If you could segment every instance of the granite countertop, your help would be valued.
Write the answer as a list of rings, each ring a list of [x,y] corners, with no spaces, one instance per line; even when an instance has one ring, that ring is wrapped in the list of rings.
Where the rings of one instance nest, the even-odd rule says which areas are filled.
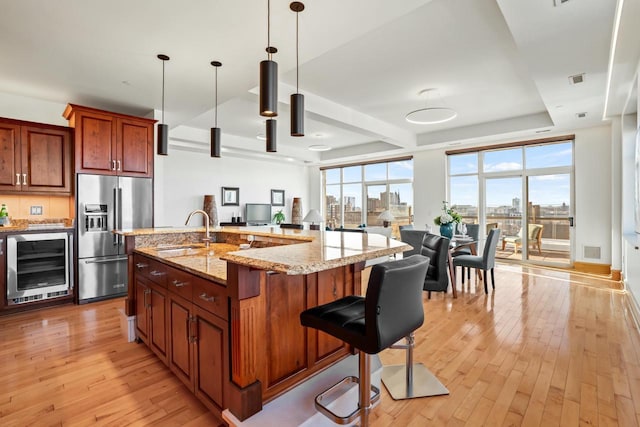
[[[0,233],[11,232],[34,231],[46,232],[47,231],[57,231],[73,229],[74,227],[72,218],[53,218],[51,219],[36,220],[26,219],[12,219],[10,226],[0,226]]]
[[[219,232],[242,235],[244,236],[249,235],[268,237],[286,238],[292,240],[311,241],[321,232],[314,230],[306,230],[282,229],[278,226],[250,226],[246,227],[225,226],[221,227],[210,227],[210,234],[221,233]],[[113,233],[125,236],[141,236],[171,234],[191,233],[198,232],[205,233],[205,227],[160,227],[156,228],[124,229],[118,230],[114,230]]]
[[[192,248],[180,251],[180,246],[172,246],[176,249],[158,247],[136,248],[137,252],[151,256],[174,266],[217,281],[226,283],[226,261],[246,266],[292,275],[307,274],[390,255],[411,249],[406,243],[375,234],[326,231],[281,229],[273,227],[255,227],[229,228],[212,229],[213,233],[221,232],[233,234],[250,235],[276,238],[280,240],[298,240],[295,244],[240,250],[238,245],[226,243],[211,243],[209,250],[197,245],[185,245],[181,248]],[[118,234],[139,236],[151,234],[165,234],[200,231],[205,229],[159,229],[119,230]]]
[[[226,285],[227,276],[226,261],[221,260],[220,256],[228,252],[240,250],[237,245],[222,243],[211,243],[207,249],[203,244],[192,244],[161,247],[136,248],[136,252],[149,256],[164,262],[167,264],[219,283]]]

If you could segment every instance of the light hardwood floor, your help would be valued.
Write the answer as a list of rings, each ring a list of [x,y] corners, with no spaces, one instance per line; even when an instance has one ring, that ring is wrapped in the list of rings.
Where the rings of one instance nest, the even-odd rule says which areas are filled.
[[[640,337],[633,323],[622,292],[612,289],[616,284],[603,279],[557,271],[500,264],[496,269],[496,290],[485,297],[482,285],[458,285],[458,299],[435,293],[430,301],[424,298],[425,323],[416,334],[415,360],[423,363],[450,389],[451,395],[394,402],[383,389],[383,401],[372,413],[371,425],[375,427],[443,425],[452,426],[636,426],[640,424]],[[132,425],[215,426],[220,424],[143,344],[126,343],[120,331],[118,308],[123,304],[122,299],[82,306],[66,306],[0,318],[0,426],[101,425]],[[384,364],[404,363],[404,351],[387,349],[380,355]],[[287,425],[284,413],[282,426]]]

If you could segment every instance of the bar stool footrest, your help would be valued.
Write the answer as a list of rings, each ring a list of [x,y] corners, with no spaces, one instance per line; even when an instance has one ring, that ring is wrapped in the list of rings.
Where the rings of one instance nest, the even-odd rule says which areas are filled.
[[[344,425],[353,422],[360,414],[360,409],[359,404],[353,412],[346,416],[342,416],[335,413],[322,403],[323,399],[328,397],[337,390],[345,385],[352,383],[359,384],[359,378],[355,376],[348,376],[321,393],[315,397],[315,406],[317,410],[337,424]],[[371,384],[371,390],[373,393],[371,396],[371,401],[368,409],[369,411],[380,398],[380,390]]]

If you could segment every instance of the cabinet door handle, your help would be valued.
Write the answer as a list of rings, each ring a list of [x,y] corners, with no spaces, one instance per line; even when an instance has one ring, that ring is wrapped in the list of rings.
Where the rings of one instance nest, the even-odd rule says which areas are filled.
[[[215,296],[209,296],[205,293],[203,293],[198,296],[203,300],[207,302],[215,302]]]
[[[120,171],[121,169],[121,160],[117,160],[117,171]]]
[[[22,175],[23,180],[22,178],[22,183],[23,185],[27,185],[27,175],[28,174],[24,173]]]
[[[147,268],[148,266],[148,264],[140,263],[136,263],[136,268],[140,269]]]
[[[189,325],[190,327],[188,333],[189,331],[189,342],[192,343],[196,342],[198,337],[197,336],[197,321],[196,317],[190,315],[189,320]]]
[[[114,170],[115,172],[116,168],[116,161],[114,160],[112,160],[112,170]]]
[[[147,295],[151,293],[151,291],[150,289],[146,289],[144,292],[144,302],[145,308],[150,309],[151,307],[152,306],[148,303],[147,302]]]
[[[173,280],[172,283],[175,287],[180,288],[185,286],[188,285],[188,282],[181,282],[177,280]]]
[[[167,273],[165,272],[154,270],[153,270],[149,273],[153,276],[157,276],[156,277],[165,275]]]
[[[15,184],[16,186],[20,185],[20,175],[18,172],[16,175],[16,184]]]

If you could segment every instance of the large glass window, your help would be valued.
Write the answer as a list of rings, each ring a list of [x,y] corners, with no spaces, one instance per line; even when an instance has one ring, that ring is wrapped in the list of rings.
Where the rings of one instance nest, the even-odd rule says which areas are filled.
[[[363,225],[368,226],[383,226],[383,221],[378,218],[383,211],[388,210],[395,218],[391,223],[394,236],[399,236],[398,226],[413,223],[413,163],[412,158],[392,161],[349,166],[327,169],[323,171],[325,202],[325,210],[324,214],[327,226],[334,228],[340,227],[353,228]]]
[[[542,263],[557,264],[571,263],[572,246],[570,225],[572,220],[573,141],[566,140],[548,143],[534,143],[498,149],[489,149],[463,153],[448,153],[448,194],[450,206],[461,214],[464,222],[482,224],[483,234],[493,227],[501,228],[501,241],[498,248],[497,257],[506,259],[531,260]]]

